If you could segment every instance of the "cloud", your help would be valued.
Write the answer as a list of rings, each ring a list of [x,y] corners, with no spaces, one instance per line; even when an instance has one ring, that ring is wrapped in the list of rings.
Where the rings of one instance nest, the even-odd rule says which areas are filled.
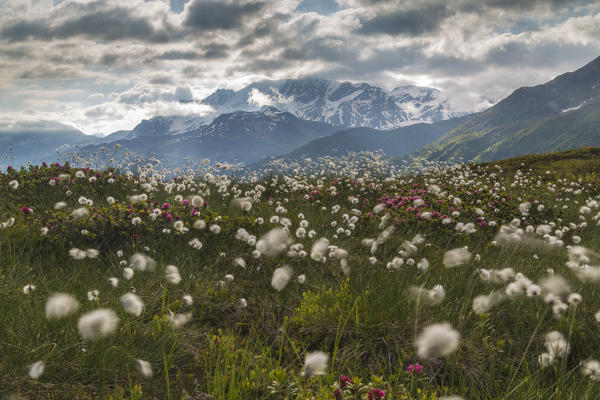
[[[194,60],[199,58],[202,56],[198,52],[194,51],[188,51],[170,50],[161,54],[157,57],[158,59],[169,60]]]
[[[314,76],[337,80],[364,81],[389,89],[404,84],[432,86],[442,90],[463,110],[476,110],[504,97],[520,86],[542,83],[561,73],[575,69],[600,55],[600,5],[597,1],[539,0],[330,0],[178,0],[175,5],[166,0],[64,0],[60,3],[49,0],[16,0],[0,3],[0,89],[4,95],[0,105],[0,116],[26,117],[25,110],[44,117],[72,123],[87,132],[108,132],[115,128],[129,128],[155,113],[184,113],[198,110],[179,100],[200,99],[217,87],[238,89],[254,81]],[[263,105],[281,102],[274,93],[253,93],[251,100]]]
[[[183,24],[197,31],[209,31],[218,29],[229,30],[239,28],[245,18],[251,16],[258,14],[265,7],[265,3],[256,1],[252,2],[235,1],[227,0],[192,0],[187,7],[187,14]]]
[[[79,36],[106,41],[131,40],[138,40],[147,42],[164,43],[170,41],[171,33],[167,28],[159,29],[155,28],[148,20],[134,16],[127,8],[113,8],[106,10],[99,10],[83,15],[67,19],[56,24],[51,23],[50,19],[39,19],[30,21],[22,20],[11,24],[0,30],[0,37],[13,42],[32,40],[50,41],[54,39],[65,39]]]
[[[165,102],[176,102],[193,100],[194,98],[193,94],[190,88],[185,86],[164,89],[163,87],[152,87],[141,84],[119,95],[118,102],[126,104],[140,104],[160,101]],[[151,80],[150,83],[156,83],[164,80],[165,76],[157,76]]]
[[[358,30],[359,33],[368,34],[381,34],[400,35],[404,34],[413,35],[419,35],[432,32],[438,29],[442,21],[450,14],[445,4],[435,4],[421,9],[405,10],[400,10],[390,13],[383,13],[369,19],[361,20],[361,26]]]

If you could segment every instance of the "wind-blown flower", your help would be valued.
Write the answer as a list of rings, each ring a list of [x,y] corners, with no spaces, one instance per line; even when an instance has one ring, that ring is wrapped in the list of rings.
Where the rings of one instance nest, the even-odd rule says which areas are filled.
[[[415,341],[415,345],[417,349],[417,355],[421,358],[425,359],[430,358],[444,357],[450,354],[456,350],[460,341],[460,333],[452,328],[452,326],[448,323],[440,323],[427,326]]]
[[[79,308],[79,302],[75,298],[68,294],[64,293],[53,293],[48,299],[45,308],[45,314],[48,319],[59,319],[64,318],[75,313]]]
[[[82,315],[78,322],[78,329],[81,336],[84,340],[93,340],[107,336],[115,333],[116,330],[120,321],[115,312],[109,309],[98,309]]]
[[[28,374],[32,379],[36,380],[40,378],[44,372],[45,366],[44,362],[42,361],[37,361],[29,366],[29,369]]]
[[[306,354],[305,359],[304,367],[301,375],[307,378],[317,375],[324,375],[326,370],[329,357],[326,353],[318,351]]]
[[[312,245],[311,250],[310,257],[314,260],[319,262],[324,260],[329,244],[329,240],[325,238],[321,238],[318,240]]]
[[[271,282],[271,286],[276,289],[274,290],[280,291],[287,285],[293,274],[292,268],[287,265],[276,269],[273,274]]]
[[[128,313],[138,316],[140,316],[144,309],[144,304],[140,297],[133,293],[126,293],[120,297],[120,302],[124,310]]]
[[[151,364],[149,362],[139,359],[137,360],[136,361],[136,366],[138,370],[138,371],[144,378],[149,379],[153,377],[153,373]]]
[[[152,272],[156,266],[156,262],[150,257],[142,253],[136,253],[130,257],[129,263],[131,267],[135,270],[143,272],[147,270]]]
[[[443,259],[443,265],[448,268],[459,266],[471,260],[471,253],[467,249],[463,248],[455,248],[457,249],[450,250],[445,253]]]
[[[286,250],[289,245],[291,244],[291,240],[288,232],[281,228],[274,228],[269,231],[260,238],[256,243],[256,249],[263,255],[267,257],[273,257],[277,256]]]
[[[165,269],[165,276],[168,282],[169,282],[176,285],[180,283],[181,281],[181,277],[179,273],[179,271],[177,267],[173,265],[167,265]]]

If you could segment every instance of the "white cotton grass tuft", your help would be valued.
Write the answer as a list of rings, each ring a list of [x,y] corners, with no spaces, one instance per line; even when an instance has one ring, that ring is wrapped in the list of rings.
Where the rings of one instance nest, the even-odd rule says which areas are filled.
[[[96,249],[88,249],[84,252],[86,252],[86,257],[89,258],[97,258],[99,255],[99,251]]]
[[[59,202],[55,203],[54,208],[55,210],[59,210],[64,208],[68,205],[66,204],[68,203],[60,201],[62,202]]]
[[[48,299],[45,308],[45,314],[48,319],[59,319],[64,318],[73,314],[78,311],[80,305],[78,301],[72,296],[68,294],[64,293],[53,293]]]
[[[134,275],[134,271],[132,268],[126,267],[124,268],[123,269],[123,276],[126,280],[130,280],[132,279]]]
[[[246,269],[247,264],[246,264],[245,260],[241,257],[238,257],[233,260],[233,265],[241,268]]]
[[[544,278],[539,281],[539,286],[547,293],[551,293],[556,296],[560,297],[568,295],[571,291],[570,287],[566,279],[559,275],[555,274],[547,278]]]
[[[133,269],[141,272],[148,271],[153,271],[156,267],[156,261],[150,257],[142,253],[136,253],[129,258],[129,264]]]
[[[422,272],[426,272],[429,268],[430,265],[428,260],[426,258],[422,258],[417,264],[417,269],[421,271]]]
[[[91,311],[81,316],[77,324],[80,335],[85,340],[94,340],[114,334],[116,331],[120,320],[117,316],[115,312],[109,309],[96,309],[98,310]]]
[[[87,292],[87,296],[89,301],[98,301],[99,299],[99,294],[100,294],[99,290],[95,289]]]
[[[571,349],[569,344],[561,333],[557,331],[552,331],[547,334],[545,340],[545,346],[549,354],[553,355],[557,358],[561,358],[565,357],[569,354]]]
[[[447,251],[444,255],[443,260],[443,265],[448,268],[456,267],[464,264],[471,260],[472,256],[470,252],[465,248],[461,247]]]
[[[200,230],[205,229],[207,224],[206,223],[204,220],[198,219],[200,220],[196,220],[193,225],[194,228]]]
[[[126,293],[120,297],[120,301],[121,305],[126,312],[137,316],[141,315],[144,309],[144,304],[140,297],[133,293]]]
[[[321,238],[314,242],[311,248],[310,257],[315,261],[321,262],[325,260],[327,252],[329,245],[329,240],[325,238]]]
[[[292,242],[288,232],[282,228],[274,228],[266,233],[257,241],[255,246],[262,256],[273,257],[277,256],[286,250],[287,248]]]
[[[23,287],[23,293],[26,295],[30,295],[36,288],[36,286],[32,284],[28,284]]]
[[[175,266],[173,265],[169,265],[165,267],[165,276],[168,282],[169,282],[176,285],[180,283],[182,279],[179,273],[179,269]]]
[[[16,180],[11,180],[8,184],[9,188],[12,190],[17,190],[19,186],[19,182]]]
[[[187,294],[182,297],[182,298],[184,305],[189,307],[193,305],[193,299],[191,295]]]
[[[191,247],[197,250],[198,250],[202,249],[203,245],[201,241],[199,239],[195,238],[188,242],[188,243]]]
[[[271,282],[271,285],[275,290],[280,291],[287,285],[293,274],[292,268],[286,265],[276,269],[273,274]]]
[[[153,377],[153,373],[151,364],[145,360],[137,359],[136,362],[136,367],[141,376],[146,379],[149,379]]]
[[[456,350],[460,342],[460,333],[452,328],[452,326],[448,323],[440,323],[427,326],[414,342],[417,349],[417,355],[421,358],[425,359],[443,357],[447,356]]]
[[[385,203],[379,203],[372,210],[374,214],[378,214],[386,208],[386,207]]]
[[[72,211],[71,216],[75,218],[84,218],[88,216],[89,212],[89,210],[85,207],[80,207],[82,208],[78,208]]]
[[[489,295],[479,295],[474,298],[472,307],[474,312],[478,314],[482,314],[487,312],[493,307],[503,301],[507,297],[504,293],[497,291],[492,291]]]
[[[182,327],[190,321],[191,321],[192,317],[192,313],[191,312],[183,314],[176,314],[169,311],[169,316],[168,316],[170,324],[175,328],[177,329]]]
[[[192,206],[198,208],[202,207],[204,203],[204,199],[200,196],[196,195],[191,198],[191,202]]]
[[[30,378],[36,380],[40,378],[43,374],[45,369],[45,363],[42,361],[37,361],[29,366],[29,369],[28,374]]]
[[[324,375],[326,370],[329,359],[328,354],[320,351],[315,352],[307,353],[305,357],[304,367],[300,375],[308,379],[313,376],[320,375]]]
[[[69,250],[69,254],[73,259],[77,260],[81,260],[86,258],[87,254],[85,250],[82,250],[77,248],[73,248]]]
[[[430,290],[419,287],[414,286],[409,289],[409,293],[412,298],[416,301],[431,305],[437,305],[443,302],[445,298],[446,294],[443,285],[436,285]]]
[[[249,197],[245,197],[243,198],[236,198],[231,201],[231,206],[239,209],[245,212],[247,212],[251,210],[252,206],[252,199]]]
[[[545,346],[547,351],[539,355],[538,359],[538,363],[543,367],[547,367],[553,364],[557,359],[566,357],[570,352],[570,346],[561,333],[557,331],[552,331],[547,334],[545,338]]]
[[[583,363],[581,371],[584,376],[588,376],[594,381],[600,381],[600,362],[597,360],[593,359],[589,359]]]

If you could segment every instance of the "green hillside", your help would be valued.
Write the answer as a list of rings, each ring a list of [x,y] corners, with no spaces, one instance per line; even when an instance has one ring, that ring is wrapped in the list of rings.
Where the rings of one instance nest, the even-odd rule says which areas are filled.
[[[423,148],[416,154],[431,160],[457,160],[461,158],[466,161],[487,161],[501,159],[526,154],[537,154],[589,146],[600,145],[600,57],[578,70],[562,75],[543,85],[520,88],[504,100]]]

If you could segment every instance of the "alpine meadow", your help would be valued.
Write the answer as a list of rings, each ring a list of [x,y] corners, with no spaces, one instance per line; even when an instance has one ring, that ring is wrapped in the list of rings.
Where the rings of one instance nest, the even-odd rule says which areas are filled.
[[[480,1],[468,0],[8,0],[0,8],[0,400],[254,400],[600,400],[600,32],[600,3],[593,0]]]

